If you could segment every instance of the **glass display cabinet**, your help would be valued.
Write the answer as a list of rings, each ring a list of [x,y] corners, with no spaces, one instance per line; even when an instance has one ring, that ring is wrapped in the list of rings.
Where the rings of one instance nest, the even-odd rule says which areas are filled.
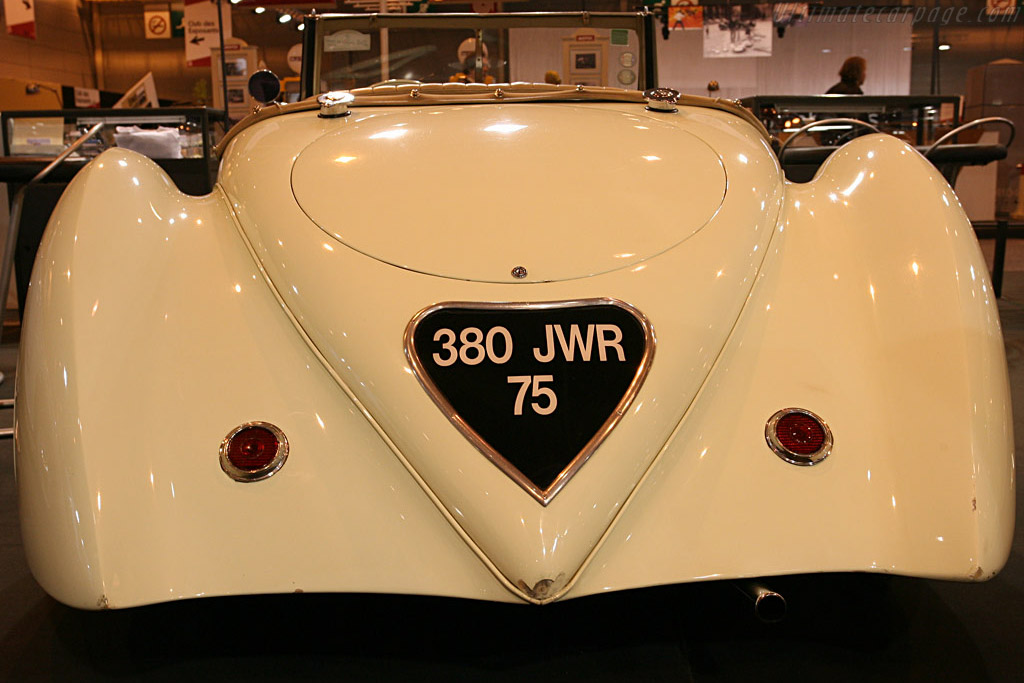
[[[212,153],[213,147],[224,133],[224,115],[222,111],[201,107],[182,108],[114,109],[76,109],[3,112],[0,116],[4,155],[0,180],[14,183],[28,180],[62,150],[99,121],[105,124],[100,134],[85,145],[50,176],[50,180],[68,180],[87,161],[109,147],[125,147],[148,156],[168,172],[182,191],[192,194],[208,194],[215,182],[217,165]]]
[[[758,96],[746,98],[740,101],[759,118],[775,139],[780,162],[787,178],[794,182],[809,182],[835,148],[855,137],[871,132],[887,133],[903,139],[924,155],[954,188],[961,169],[966,166],[981,166],[1006,158],[1014,131],[1013,122],[1001,117],[990,117],[963,122],[961,96],[896,96],[823,95],[819,96]],[[996,244],[993,271],[993,284],[997,297],[1001,292],[1006,240],[1009,235],[1009,223],[1005,218],[994,222]],[[997,124],[1009,129],[1009,138],[1004,134],[995,142],[981,140],[983,125]],[[994,227],[988,223],[981,227],[990,237]]]
[[[8,197],[11,203],[21,187],[27,188],[21,210],[14,256],[14,266],[19,308],[23,308],[32,266],[43,232],[55,205],[68,183],[85,164],[105,149],[116,147],[131,149],[147,156],[164,169],[182,192],[197,195],[210,193],[216,181],[217,161],[211,150],[225,132],[224,111],[200,107],[180,108],[110,109],[75,109],[2,112],[0,119],[4,157],[0,157],[0,182],[8,183]],[[40,182],[29,182],[53,161],[55,157],[101,121],[103,126],[99,133],[85,143]]]
[[[740,103],[752,110],[778,142],[779,157],[787,178],[794,182],[808,182],[832,152],[838,147],[856,136],[874,132],[890,134],[902,139],[926,155],[953,186],[963,166],[985,164],[1006,157],[1006,146],[1001,144],[978,144],[982,131],[980,127],[964,126],[960,96],[895,96],[821,95],[817,96],[756,96],[743,99]],[[948,135],[963,126],[964,130]],[[936,145],[940,141],[953,143]]]
[[[834,118],[854,118],[873,125],[883,132],[897,136],[916,146],[929,144],[961,123],[961,98],[957,96],[887,96],[853,95],[779,96],[760,95],[741,99],[742,104],[752,110],[772,134],[783,141],[794,131],[807,124],[818,120]],[[821,131],[826,139],[851,130],[850,125],[829,131]]]

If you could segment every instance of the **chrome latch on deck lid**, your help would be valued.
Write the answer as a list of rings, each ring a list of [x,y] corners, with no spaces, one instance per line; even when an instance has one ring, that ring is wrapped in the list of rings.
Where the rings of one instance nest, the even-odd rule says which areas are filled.
[[[320,105],[319,117],[324,118],[333,118],[345,116],[349,114],[348,105],[352,103],[355,98],[351,93],[340,91],[331,91],[318,96],[317,101]]]
[[[678,112],[676,105],[680,96],[679,91],[668,88],[653,88],[645,91],[644,96],[647,101],[647,109],[651,111],[670,113]]]

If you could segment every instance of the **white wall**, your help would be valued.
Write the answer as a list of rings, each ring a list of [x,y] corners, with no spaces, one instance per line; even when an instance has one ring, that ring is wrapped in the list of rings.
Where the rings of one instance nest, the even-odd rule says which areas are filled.
[[[838,81],[839,68],[847,57],[857,55],[867,59],[867,77],[862,89],[867,95],[907,95],[910,91],[912,25],[911,21],[822,23],[812,21],[807,24],[789,27],[781,40],[774,34],[772,57],[704,59],[702,55],[702,31],[673,31],[668,42],[658,37],[659,84],[691,94],[707,95],[706,85],[711,80],[717,80],[722,88],[715,96],[737,98],[760,94],[785,95],[821,94]]]
[[[846,57],[858,55],[868,60],[867,78],[863,88],[866,95],[905,95],[910,94],[912,21],[820,21],[813,19],[808,23],[787,28],[784,39],[773,34],[773,53],[771,57],[703,59],[703,30],[673,31],[668,42],[657,36],[659,85],[673,87],[685,93],[707,95],[706,84],[716,79],[722,88],[716,96],[736,98],[759,94],[790,95],[821,94],[838,81],[838,70]],[[561,37],[573,32],[559,29],[539,30],[519,30],[510,32],[509,44],[512,80],[541,80],[546,69],[562,72]],[[616,85],[614,61],[610,60],[607,85]],[[631,34],[630,51],[636,52],[636,38]]]
[[[575,33],[576,29],[510,29],[509,34],[510,81],[542,82],[546,71],[552,70],[558,73],[564,83],[569,83],[569,76],[564,72],[563,53],[563,38],[571,37]],[[606,85],[620,87],[624,87],[616,80],[616,76],[623,68],[618,60],[623,52],[632,52],[637,63],[631,69],[637,73],[639,65],[638,53],[639,39],[633,31],[629,31],[627,45],[612,45],[607,41]],[[596,29],[594,33],[607,40],[611,37],[608,29]]]

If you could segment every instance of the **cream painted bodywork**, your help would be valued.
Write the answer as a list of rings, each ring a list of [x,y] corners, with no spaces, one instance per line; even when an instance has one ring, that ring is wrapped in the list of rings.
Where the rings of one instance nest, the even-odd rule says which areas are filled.
[[[188,597],[301,590],[413,593],[538,602],[646,585],[717,578],[820,571],[876,571],[965,580],[987,579],[1007,561],[1014,519],[1013,443],[1005,361],[995,301],[976,241],[954,195],[932,166],[894,137],[863,137],[838,150],[811,184],[788,185],[759,131],[728,112],[691,106],[659,115],[636,103],[562,103],[409,108],[365,107],[340,120],[302,111],[267,119],[242,130],[226,150],[218,188],[206,198],[181,195],[153,163],[129,152],[109,151],[77,176],[53,216],[33,272],[18,377],[16,460],[25,544],[33,572],[49,593],[72,606],[120,607]],[[422,389],[403,354],[402,332],[418,310],[443,301],[546,302],[595,297],[624,300],[649,318],[657,340],[654,363],[629,412],[583,468],[545,508],[472,447]],[[233,482],[218,467],[218,446],[233,426],[253,420],[273,422],[287,433],[292,454],[277,475],[256,484]],[[764,443],[764,423],[788,405],[810,409],[827,420],[836,438],[832,455],[816,467],[797,467],[779,460]],[[561,177],[607,183],[577,197],[538,196]],[[417,152],[441,149],[443,140],[461,140],[432,171]],[[543,163],[545,120],[563,151]],[[564,151],[588,139],[596,146],[569,160]],[[402,203],[402,186],[414,182],[417,201]],[[645,144],[634,155],[614,135]],[[443,236],[435,254],[420,233]],[[525,282],[510,277],[516,264],[530,271]],[[418,232],[415,250],[402,241],[407,231]],[[379,172],[354,173],[361,161]]]

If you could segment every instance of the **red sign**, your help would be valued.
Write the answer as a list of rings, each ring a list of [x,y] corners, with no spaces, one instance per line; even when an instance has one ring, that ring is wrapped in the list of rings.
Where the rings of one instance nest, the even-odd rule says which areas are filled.
[[[8,34],[32,39],[36,38],[34,7],[35,0],[4,0],[4,11]]]
[[[234,7],[256,7],[258,6],[270,8],[284,9],[293,8],[298,9],[321,8],[336,9],[337,3],[333,0],[242,0]]]

